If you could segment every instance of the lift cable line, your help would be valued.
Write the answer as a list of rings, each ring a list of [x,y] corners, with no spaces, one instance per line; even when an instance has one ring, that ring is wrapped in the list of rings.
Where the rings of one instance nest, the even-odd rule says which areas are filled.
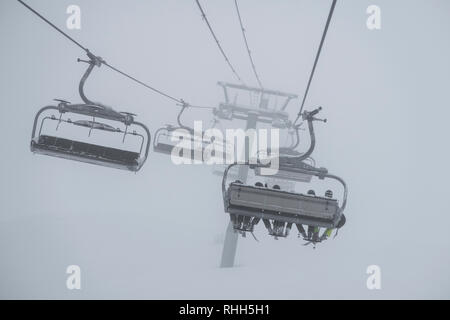
[[[335,7],[337,0],[333,0],[329,13],[324,30],[322,36],[321,40],[315,59],[311,73],[309,79],[299,112],[295,121],[294,120],[294,125],[296,124],[300,117],[301,117],[304,106],[309,90],[314,74],[320,55],[328,29],[331,20]]]
[[[111,69],[116,72],[141,85],[173,101],[174,101],[183,106],[195,108],[210,108],[206,107],[194,106],[187,103],[182,99],[179,99],[172,96],[145,83],[126,73],[109,64],[101,58],[95,56],[85,47],[71,37],[31,7],[21,0],[16,0],[48,24],[84,51],[85,51],[90,58],[95,60],[101,64],[103,64]]]
[[[235,6],[241,29],[244,41],[248,54],[249,58],[253,71],[254,74],[260,88],[262,89],[263,87],[262,83],[256,69],[251,52],[250,47],[249,49],[248,41],[246,35],[246,31],[243,25],[242,19],[239,8],[237,0],[234,0]]]
[[[196,0],[197,5],[201,13],[202,17],[205,22],[219,49],[226,62],[235,76],[240,82],[244,83],[242,79],[237,72],[231,63],[225,52],[222,47],[208,20],[204,11],[199,1],[200,0]]]
[[[143,82],[120,70],[105,62],[102,63],[111,69],[137,83],[161,95],[172,100],[181,104],[185,104],[185,103],[182,99],[178,99],[163,92],[159,90],[154,88]]]
[[[87,52],[89,50],[64,32],[51,22],[35,10],[31,7],[21,0],[18,0],[19,4],[20,3],[28,9],[52,27],[57,31],[63,35],[83,50]]]

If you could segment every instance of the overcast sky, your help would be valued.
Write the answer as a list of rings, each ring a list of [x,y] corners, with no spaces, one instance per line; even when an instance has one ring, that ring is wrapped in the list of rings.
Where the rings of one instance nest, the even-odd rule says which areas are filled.
[[[450,298],[450,250],[448,186],[448,133],[450,66],[450,3],[445,0],[421,1],[339,0],[305,108],[321,105],[328,124],[316,124],[318,146],[313,154],[318,164],[343,177],[349,185],[347,223],[336,238],[316,247],[303,247],[294,231],[289,238],[277,241],[269,237],[261,224],[257,230],[258,243],[250,237],[239,241],[235,269],[218,269],[228,216],[224,213],[219,176],[213,176],[209,166],[174,166],[166,155],[151,153],[145,166],[137,174],[32,154],[29,149],[32,122],[37,111],[57,97],[79,103],[78,82],[86,66],[75,62],[84,53],[13,0],[0,2],[0,88],[3,114],[0,118],[2,156],[0,160],[0,298],[259,298],[264,299],[345,298]],[[175,96],[197,105],[216,106],[224,99],[216,81],[235,81],[212,39],[194,1],[27,0],[30,5],[106,61]],[[331,1],[295,0],[240,0],[240,7],[255,62],[265,87],[303,95]],[[153,131],[167,123],[175,123],[178,106],[102,66],[91,78],[85,89],[92,99],[138,114],[138,120],[147,124]],[[220,41],[239,73],[249,84],[256,85],[245,49],[232,0],[203,0],[204,8]],[[82,289],[70,291],[65,287],[67,265],[80,265],[82,274]],[[373,3],[381,8],[382,30],[371,31],[366,28],[366,8]],[[81,6],[81,30],[66,30],[66,8],[73,3]],[[373,264],[381,266],[382,290],[366,289],[366,267]],[[208,110],[189,113],[187,121],[213,119]],[[299,100],[287,108],[293,118],[298,110]]]

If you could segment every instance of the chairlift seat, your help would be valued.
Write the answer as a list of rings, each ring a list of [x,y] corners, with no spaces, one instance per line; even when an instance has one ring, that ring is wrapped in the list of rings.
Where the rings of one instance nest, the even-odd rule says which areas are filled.
[[[137,171],[140,165],[140,153],[108,147],[62,138],[45,135],[40,135],[37,139],[33,139],[31,143],[31,150],[36,153],[89,163],[121,169]]]
[[[331,228],[335,228],[341,215],[341,211],[337,200],[316,196],[300,194],[262,187],[251,186],[238,183],[231,183],[226,193],[225,201],[226,211],[232,214],[255,217],[263,219],[271,219],[279,221],[303,224],[320,227]]]

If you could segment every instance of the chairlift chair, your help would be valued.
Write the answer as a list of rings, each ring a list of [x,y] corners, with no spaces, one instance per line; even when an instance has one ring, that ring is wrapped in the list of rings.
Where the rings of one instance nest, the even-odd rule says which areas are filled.
[[[144,164],[148,155],[151,137],[148,127],[134,119],[135,115],[127,112],[118,112],[108,106],[90,101],[84,94],[84,85],[86,80],[95,66],[100,66],[103,60],[88,53],[90,61],[78,60],[88,63],[89,65],[79,84],[79,92],[84,104],[75,104],[62,100],[58,100],[58,105],[45,106],[39,110],[34,119],[30,148],[33,153],[51,156],[109,167],[137,172]],[[131,151],[64,138],[56,135],[48,135],[43,133],[43,126],[48,121],[55,121],[57,131],[61,124],[73,125],[77,127],[88,129],[88,137],[95,129],[113,134],[122,135],[122,143],[128,135],[138,137],[141,141],[139,150]],[[91,120],[82,119],[78,121],[63,117],[71,114],[90,118]],[[107,123],[102,122],[97,119],[102,119],[114,123],[119,123],[123,128],[117,128]]]
[[[218,108],[214,109],[214,113],[218,118],[228,120],[238,119],[243,120],[247,120],[249,114],[254,114],[258,117],[258,122],[270,124],[272,127],[284,129],[291,126],[289,115],[285,110],[291,100],[297,98],[297,95],[273,90],[251,87],[244,85],[233,84],[224,82],[218,82],[218,85],[222,87],[224,91],[225,101],[219,104]],[[253,107],[246,104],[242,104],[235,101],[231,101],[229,90],[235,90],[259,94],[260,98],[258,108]],[[267,96],[281,97],[286,99],[285,100],[280,109],[269,108]]]
[[[185,130],[185,128],[172,126],[173,125],[165,125],[167,126],[158,129],[155,133],[155,138],[153,143],[153,147],[154,151],[161,153],[170,155],[177,144],[177,139],[187,139],[190,141],[190,145],[197,146],[200,142],[200,151],[202,151],[203,141],[199,140],[196,140],[196,137],[194,137],[190,130],[186,132],[180,130]],[[194,147],[189,155],[189,159],[194,157]]]
[[[240,181],[231,182],[227,187],[228,173],[237,163],[229,165],[223,174],[222,189],[225,211],[230,214],[230,218],[235,230],[242,232],[253,232],[254,227],[261,219],[271,235],[276,238],[287,237],[294,223],[304,238],[315,243],[320,241],[324,238],[306,234],[303,225],[313,228],[320,228],[333,229],[338,227],[343,215],[347,199],[347,186],[342,178],[328,173],[327,169],[314,167],[303,162],[310,157],[315,145],[315,139],[312,121],[321,120],[314,117],[321,108],[312,111],[304,113],[304,118],[307,122],[311,138],[311,143],[307,152],[297,157],[280,156],[279,171],[286,173],[282,177],[286,179],[291,175],[291,181],[299,182],[295,175],[301,174],[322,179],[331,179],[339,182],[343,187],[343,199],[339,200],[333,197],[333,193],[329,191],[323,196],[318,196],[313,193],[300,193],[282,190],[279,186],[270,188],[260,183],[253,185],[245,184]],[[243,163],[252,170],[259,170],[268,165]]]
[[[155,138],[153,144],[153,148],[155,152],[171,155],[174,149],[182,140],[186,140],[187,142],[182,144],[183,146],[183,151],[176,155],[181,156],[193,160],[208,160],[203,158],[204,153],[206,148],[212,144],[216,144],[214,150],[222,150],[222,155],[225,160],[227,148],[225,141],[212,140],[205,137],[202,131],[200,136],[194,129],[185,125],[181,121],[181,116],[185,110],[190,105],[184,104],[177,117],[178,126],[167,125],[158,129],[155,133]],[[195,159],[197,154],[201,155],[201,159]],[[188,152],[184,151],[188,150]]]

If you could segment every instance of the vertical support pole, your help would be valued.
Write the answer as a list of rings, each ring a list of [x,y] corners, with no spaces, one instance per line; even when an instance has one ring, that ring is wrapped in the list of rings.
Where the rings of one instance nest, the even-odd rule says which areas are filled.
[[[222,253],[220,268],[229,268],[234,266],[234,263],[237,249],[238,239],[238,233],[234,230],[233,225],[230,220],[227,228]],[[246,130],[252,129],[256,129],[258,119],[257,114],[248,114],[246,128]],[[246,183],[248,176],[248,166],[239,166],[239,179],[244,183]],[[250,148],[251,147],[248,140],[246,140],[244,153],[246,162],[248,162],[249,158]]]

